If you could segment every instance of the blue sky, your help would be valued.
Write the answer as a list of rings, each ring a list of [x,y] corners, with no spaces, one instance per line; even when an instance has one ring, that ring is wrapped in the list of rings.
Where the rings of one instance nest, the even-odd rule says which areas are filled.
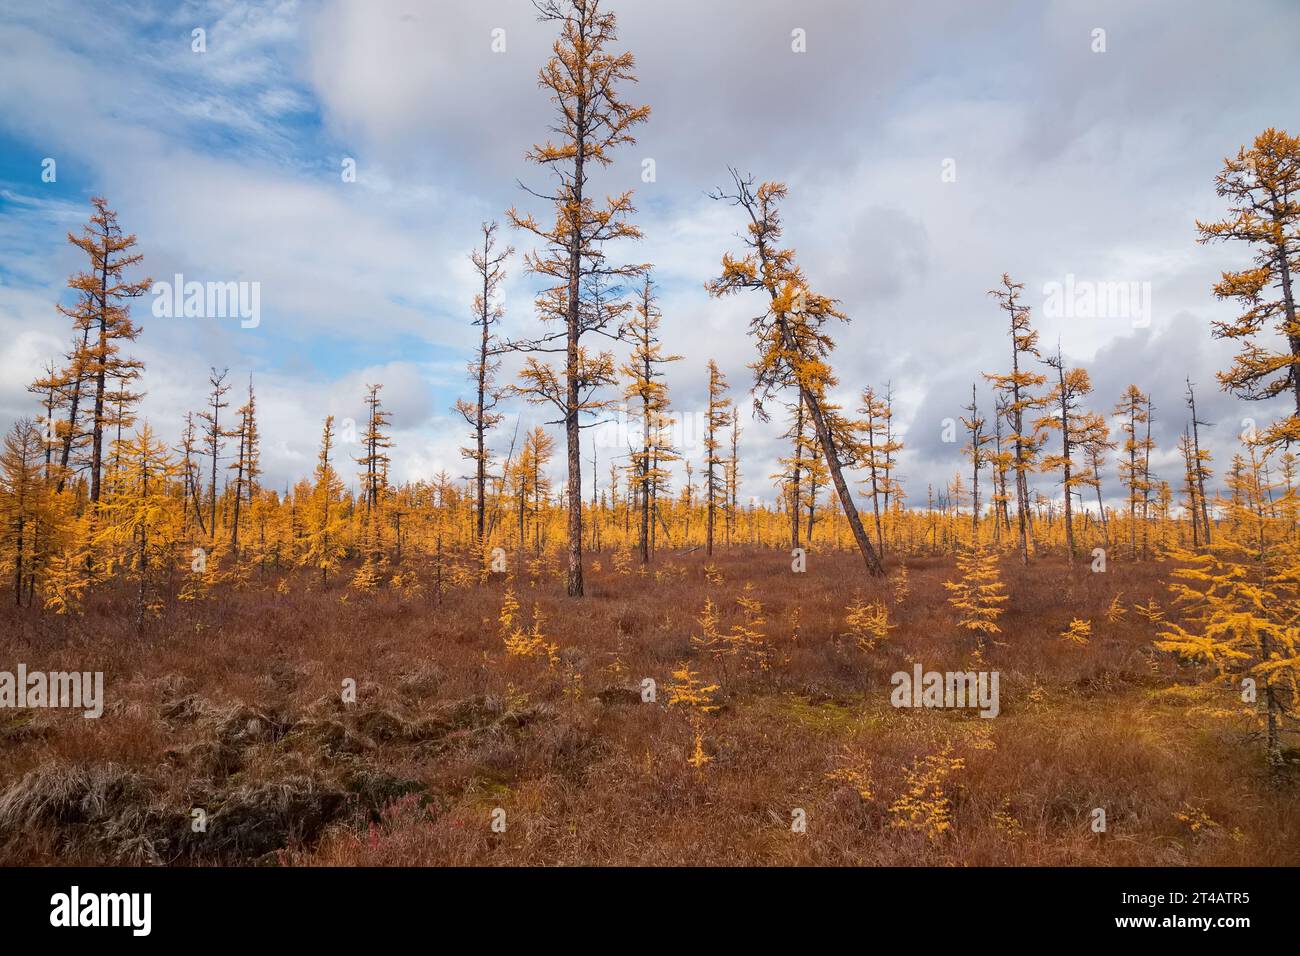
[[[634,188],[645,239],[618,254],[656,264],[667,347],[685,357],[668,376],[676,407],[689,417],[702,409],[705,362],[716,357],[744,406],[752,348],[743,331],[754,302],[709,300],[702,289],[742,226],[732,210],[706,198],[731,164],[790,185],[786,230],[815,288],[840,298],[853,323],[840,333],[836,361],[846,406],[865,385],[893,384],[908,443],[903,481],[914,502],[962,468],[958,447],[940,441],[943,419],[957,416],[980,372],[1004,368],[1005,330],[987,291],[1005,270],[1024,282],[1044,343],[1091,370],[1097,409],[1109,410],[1130,380],[1155,396],[1159,472],[1175,480],[1183,376],[1197,381],[1221,465],[1243,418],[1271,414],[1218,393],[1212,379],[1231,351],[1208,336],[1209,320],[1230,313],[1208,291],[1219,270],[1242,265],[1244,251],[1195,245],[1194,220],[1222,214],[1212,183],[1222,158],[1270,124],[1296,130],[1298,6],[1256,2],[1248,20],[1223,3],[799,3],[770,0],[617,2],[623,44],[637,55],[641,82],[629,93],[654,109],[636,144],[618,154],[602,188]],[[545,175],[523,162],[524,150],[547,134],[547,104],[534,79],[552,40],[524,0],[119,4],[53,2],[0,9],[0,426],[35,411],[25,386],[69,336],[55,308],[80,257],[63,237],[86,219],[91,194],[105,194],[145,255],[142,276],[261,283],[262,323],[250,330],[229,319],[158,319],[139,307],[146,415],[164,435],[175,436],[185,410],[199,407],[209,365],[258,382],[268,479],[281,484],[308,472],[323,416],[360,417],[364,384],[382,381],[394,418],[398,478],[464,473],[456,449],[465,439],[449,408],[465,390],[474,277],[467,258],[479,224],[513,205],[543,213],[515,182],[544,187]],[[1112,318],[1055,318],[1042,314],[1042,289],[1069,274],[1084,280],[1151,283],[1151,327]],[[744,494],[770,499],[781,427],[744,420]],[[514,259],[505,293],[507,335],[533,334],[533,281]],[[518,411],[525,425],[551,416],[511,407],[502,446]],[[57,182],[41,182],[43,158],[57,160]],[[640,181],[642,159],[656,160],[656,182]],[[805,30],[807,53],[791,51],[791,30]],[[342,181],[343,158],[356,159],[357,182]],[[491,51],[494,28],[506,30],[506,52]],[[193,29],[206,31],[206,53],[192,51]],[[526,237],[503,228],[503,239],[527,249]],[[1106,52],[1093,51],[1095,29],[1105,29]],[[957,180],[940,177],[951,159]]]

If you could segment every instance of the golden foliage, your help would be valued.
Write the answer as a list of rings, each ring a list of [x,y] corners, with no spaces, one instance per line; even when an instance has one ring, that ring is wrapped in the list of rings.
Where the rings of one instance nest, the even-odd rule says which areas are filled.
[[[944,587],[949,590],[949,604],[959,612],[959,626],[981,634],[1001,633],[996,621],[1003,611],[1002,604],[1008,600],[999,574],[996,552],[986,548],[970,548],[959,551],[957,557],[957,568],[961,576],[957,582],[944,582]]]

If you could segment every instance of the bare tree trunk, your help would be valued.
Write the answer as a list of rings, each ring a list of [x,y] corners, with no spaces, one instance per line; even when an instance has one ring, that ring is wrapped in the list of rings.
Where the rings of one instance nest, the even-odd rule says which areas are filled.
[[[107,361],[107,274],[109,250],[107,232],[104,238],[103,259],[100,266],[100,311],[98,355],[95,390],[94,416],[92,426],[91,501],[98,502],[100,498],[101,486],[103,419]]]
[[[1206,546],[1212,545],[1212,532],[1208,512],[1208,507],[1199,444],[1199,427],[1200,423],[1197,418],[1194,394],[1193,389],[1188,379],[1188,399],[1191,411],[1193,448],[1195,455],[1195,475],[1199,495],[1202,523]]]
[[[791,548],[798,548],[800,539],[801,474],[805,410],[801,394],[798,406],[795,431],[795,454],[790,493],[791,525]]]
[[[819,402],[804,386],[800,385],[800,392],[807,405],[825,455],[827,466],[857,545],[872,576],[884,575],[884,569],[864,529],[850,491],[843,475],[841,463],[835,450],[832,437]]]

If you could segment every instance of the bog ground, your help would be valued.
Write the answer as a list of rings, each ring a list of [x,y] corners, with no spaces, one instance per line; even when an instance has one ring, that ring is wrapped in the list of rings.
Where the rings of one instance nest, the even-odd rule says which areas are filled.
[[[1010,596],[1000,632],[983,643],[959,629],[941,583],[955,576],[951,559],[911,559],[904,583],[866,577],[857,554],[811,552],[806,573],[794,573],[786,550],[747,549],[717,556],[663,553],[647,573],[607,552],[592,555],[587,599],[566,599],[562,571],[543,560],[517,578],[502,575],[413,597],[316,586],[309,575],[282,589],[252,588],[172,610],[139,636],[125,594],[96,595],[81,618],[5,610],[0,660],[24,660],[30,669],[104,671],[107,703],[98,721],[59,710],[0,711],[0,863],[520,864],[1295,864],[1300,861],[1300,818],[1290,760],[1281,779],[1269,773],[1252,716],[1235,691],[1152,646],[1154,626],[1134,605],[1166,604],[1164,562],[1112,563],[1105,574],[1047,558],[1005,577]],[[997,670],[1001,713],[891,707],[889,675],[919,663],[927,670]],[[892,629],[868,651],[853,637],[844,612],[858,594],[888,607]],[[709,599],[718,608],[718,633],[743,625],[750,654],[710,654],[699,618]],[[509,654],[500,619],[508,588],[543,651]],[[710,701],[709,708],[681,700],[683,667]],[[1060,637],[1075,618],[1094,622],[1087,645]],[[748,584],[759,611],[736,604]],[[344,702],[347,680],[356,681],[356,702]],[[655,680],[655,700],[645,701],[644,678]],[[1125,614],[1108,622],[1117,595]]]

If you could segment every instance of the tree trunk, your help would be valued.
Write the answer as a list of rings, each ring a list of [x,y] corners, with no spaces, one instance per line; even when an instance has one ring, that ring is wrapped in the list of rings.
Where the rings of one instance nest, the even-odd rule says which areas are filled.
[[[99,337],[93,427],[92,454],[91,501],[98,502],[100,498],[101,481],[104,396],[106,381],[107,351],[107,265],[109,253],[107,233],[104,239],[104,256],[100,271],[101,284]]]
[[[864,529],[850,491],[843,475],[842,466],[835,451],[831,434],[819,402],[801,383],[800,392],[808,408],[818,435],[830,474],[856,542],[871,575],[880,576],[884,574],[884,569]]]

